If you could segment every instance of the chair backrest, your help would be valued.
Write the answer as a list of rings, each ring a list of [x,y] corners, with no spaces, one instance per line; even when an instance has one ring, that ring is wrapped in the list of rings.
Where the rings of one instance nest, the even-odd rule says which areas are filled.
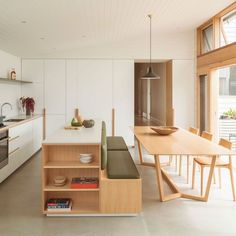
[[[197,135],[199,134],[199,129],[198,128],[190,127],[189,129],[189,133],[190,132]]]
[[[206,131],[203,131],[201,135],[201,137],[206,139],[210,141],[212,141],[213,135],[210,133]]]
[[[219,141],[219,145],[220,145],[231,150],[232,148],[232,142],[229,141],[225,139],[221,138]]]

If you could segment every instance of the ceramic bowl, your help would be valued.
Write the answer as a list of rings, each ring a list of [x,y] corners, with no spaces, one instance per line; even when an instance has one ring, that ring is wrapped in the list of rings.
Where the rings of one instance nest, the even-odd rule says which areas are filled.
[[[159,126],[157,127],[152,127],[150,128],[158,134],[161,135],[169,135],[177,131],[178,129],[177,127],[169,126]]]
[[[92,155],[93,154],[80,154],[80,162],[85,164],[90,163],[91,163],[93,158]]]

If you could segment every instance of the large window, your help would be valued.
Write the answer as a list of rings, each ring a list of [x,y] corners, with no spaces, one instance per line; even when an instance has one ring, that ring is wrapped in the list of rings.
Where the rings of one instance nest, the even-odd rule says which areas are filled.
[[[211,51],[213,48],[213,25],[211,25],[206,28],[202,30],[202,43],[203,41],[202,48],[202,53],[205,53]]]
[[[221,18],[220,30],[221,32],[220,46],[224,46],[231,43],[236,42],[236,11],[233,11]]]
[[[233,66],[229,67],[223,68],[219,70],[219,95],[222,96],[236,96],[236,66]]]

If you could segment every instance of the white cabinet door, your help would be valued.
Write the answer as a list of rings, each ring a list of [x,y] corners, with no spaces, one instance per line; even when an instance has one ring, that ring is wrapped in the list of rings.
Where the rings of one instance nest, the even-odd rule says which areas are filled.
[[[42,145],[43,135],[43,118],[41,117],[36,119],[35,118],[32,122],[33,126],[33,153],[35,153],[40,149]]]
[[[48,137],[54,133],[54,132],[60,128],[62,128],[65,124],[65,115],[46,115],[46,137]]]
[[[66,122],[70,122],[74,116],[75,112],[76,107],[77,109],[78,103],[77,105],[78,100],[77,89],[78,68],[78,60],[73,59],[66,61],[66,85]]]
[[[107,125],[107,132],[109,136],[111,133],[111,129],[112,107],[112,60],[78,60],[78,72],[77,85],[78,107],[82,116],[85,118],[97,118],[105,121]]]
[[[113,106],[115,110],[115,136],[123,136],[128,146],[134,146],[134,137],[131,131],[130,127],[134,125],[134,61],[130,60],[114,60],[113,63]]]
[[[66,85],[65,74],[65,60],[45,60],[45,103],[46,113],[49,114],[61,114],[65,115],[65,89]]]

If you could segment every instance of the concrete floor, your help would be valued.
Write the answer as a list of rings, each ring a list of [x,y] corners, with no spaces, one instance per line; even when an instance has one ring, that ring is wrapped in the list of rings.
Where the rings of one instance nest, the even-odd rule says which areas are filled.
[[[236,235],[236,203],[233,202],[228,182],[229,178],[227,173],[223,173],[224,179],[227,184],[223,185],[223,189],[219,190],[218,187],[213,185],[209,202],[206,203],[183,199],[179,199],[168,202],[162,203],[158,201],[159,196],[157,191],[155,170],[149,167],[138,166],[143,180],[143,211],[138,217],[106,217],[54,218],[44,217],[41,213],[41,194],[40,171],[40,161],[41,153],[38,153],[0,185],[0,236],[75,236],[79,235],[94,236],[127,236],[143,236],[156,235],[165,236],[169,235],[194,236],[211,236]],[[169,171],[172,171],[173,178],[180,183],[180,187],[189,191],[190,186],[185,184],[186,178],[177,176],[173,167],[169,167]],[[146,155],[146,159],[152,160],[151,156]],[[138,154],[132,150],[133,154]]]

